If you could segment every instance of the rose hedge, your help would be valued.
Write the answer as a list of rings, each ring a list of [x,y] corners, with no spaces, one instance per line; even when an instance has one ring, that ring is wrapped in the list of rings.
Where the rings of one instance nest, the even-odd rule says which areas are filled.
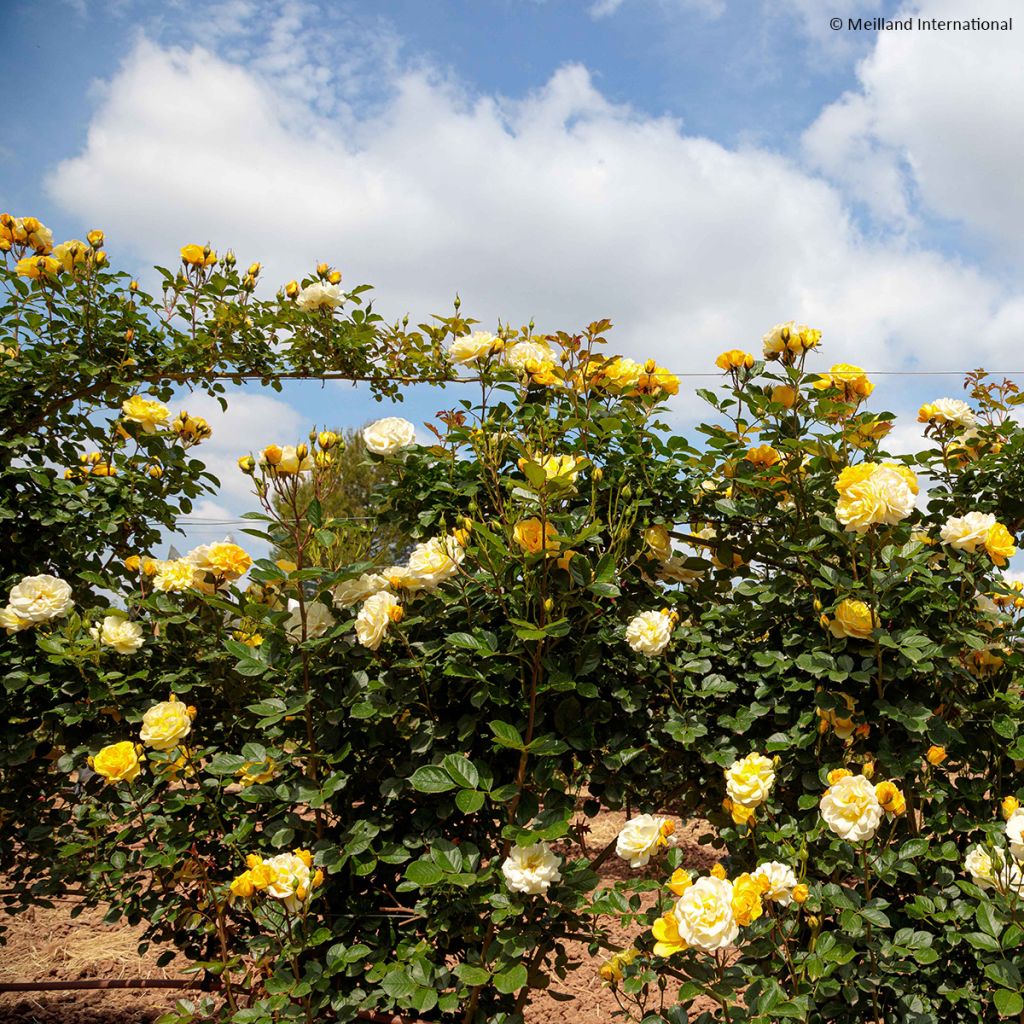
[[[821,335],[791,323],[766,334],[763,356],[722,353],[723,389],[702,393],[713,413],[691,444],[659,420],[679,382],[661,366],[605,355],[607,321],[576,334],[482,333],[460,314],[410,333],[385,327],[341,291],[329,266],[269,302],[254,299],[255,276],[188,246],[164,311],[106,268],[94,241],[66,266],[39,233],[5,220],[11,250],[4,324],[17,341],[0,382],[5,411],[25,417],[24,380],[49,374],[58,393],[22,428],[4,466],[25,548],[8,554],[5,662],[10,736],[1,796],[11,837],[5,865],[29,901],[74,878],[90,896],[181,948],[218,994],[182,1003],[170,1020],[323,1020],[390,1008],[429,1019],[517,1021],[531,994],[578,966],[569,939],[613,954],[600,973],[635,1019],[683,1021],[701,994],[718,1004],[698,1020],[963,1021],[1020,1013],[1018,819],[1021,701],[1016,681],[1019,595],[1003,573],[1023,521],[1015,389],[973,376],[970,405],[944,398],[921,409],[930,447],[912,458],[884,454],[891,416],[864,411],[874,385],[858,367],[807,368]],[[172,563],[150,558],[158,535],[205,485],[201,464],[187,453],[203,431],[137,399],[162,399],[185,368],[215,391],[210,369],[315,372],[340,360],[352,377],[371,376],[382,395],[401,374],[472,375],[480,395],[438,415],[434,443],[420,446],[406,421],[389,417],[363,432],[370,458],[392,466],[375,500],[381,523],[410,541],[403,564],[318,565],[340,527],[324,511],[340,440],[328,431],[240,455],[260,506],[251,529],[292,560],[251,559],[233,544],[207,545]],[[699,880],[683,869],[666,812],[707,819],[724,863]],[[639,878],[599,888],[599,865],[614,854],[638,870],[660,856],[668,886]],[[602,807],[627,809],[628,827],[602,851],[588,845],[586,821]],[[634,929],[635,946],[615,952],[605,930],[612,919]],[[83,527],[71,536],[54,515],[66,496]]]

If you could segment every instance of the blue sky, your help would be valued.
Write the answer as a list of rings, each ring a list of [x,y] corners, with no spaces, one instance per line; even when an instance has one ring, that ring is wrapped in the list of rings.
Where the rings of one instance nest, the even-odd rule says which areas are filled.
[[[180,244],[203,240],[264,262],[273,288],[324,259],[343,269],[347,283],[374,282],[382,313],[420,316],[446,308],[458,289],[468,310],[492,328],[497,317],[557,330],[609,315],[620,350],[683,370],[706,370],[723,347],[756,348],[761,334],[779,320],[802,319],[825,331],[825,361],[850,361],[874,370],[1014,368],[1024,321],[1021,189],[1024,20],[1013,32],[835,32],[832,16],[1010,17],[1014,0],[463,0],[330,3],[313,0],[34,0],[7,0],[0,13],[10,80],[24,84],[0,113],[0,206],[17,214],[35,213],[61,237],[103,226],[114,260],[140,273],[156,262],[173,263]],[[205,510],[227,518],[245,505],[244,481],[228,480],[239,447],[270,442],[273,430],[303,435],[311,422],[353,426],[382,412],[362,391],[298,383],[277,396],[245,393],[217,423],[208,455],[227,487]],[[881,378],[875,404],[908,414],[921,400],[959,391],[957,378]],[[454,398],[434,392],[411,394],[403,413],[420,423]],[[673,411],[681,426],[701,412],[690,385]],[[908,421],[899,438],[912,446],[918,429]]]

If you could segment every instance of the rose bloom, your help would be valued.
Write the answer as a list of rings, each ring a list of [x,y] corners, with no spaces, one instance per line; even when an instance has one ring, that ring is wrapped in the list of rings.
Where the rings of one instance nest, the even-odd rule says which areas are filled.
[[[840,473],[836,483],[836,490],[843,496],[853,485],[862,483],[873,476],[879,470],[887,470],[901,477],[915,497],[919,492],[919,486],[916,475],[910,468],[900,463],[887,462],[883,463],[866,462],[845,467]]]
[[[248,571],[252,564],[252,558],[245,550],[238,545],[225,541],[210,545],[206,554],[207,562],[218,575],[225,579],[238,579]]]
[[[361,433],[367,449],[376,455],[389,455],[415,444],[415,427],[411,422],[399,417],[387,417],[369,424]]]
[[[1008,820],[1020,807],[1020,803],[1016,797],[1011,795],[1003,798],[1000,807],[1004,820]]]
[[[854,843],[872,839],[882,819],[883,810],[871,782],[862,775],[844,777],[824,792],[819,805],[822,816],[831,830],[841,838]]]
[[[994,880],[993,865],[991,857],[986,848],[979,844],[972,847],[967,851],[964,862],[965,869],[970,875],[973,882],[981,888],[988,888]]]
[[[266,888],[267,894],[282,902],[285,908],[291,912],[297,912],[308,898],[312,889],[322,881],[322,872],[313,873],[311,869],[312,859],[308,850],[296,850],[293,852],[280,854],[265,861],[264,865],[273,875]]]
[[[131,782],[137,777],[141,769],[139,750],[131,740],[102,747],[96,755],[88,759],[88,765],[108,783],[114,783],[122,781]]]
[[[723,351],[715,360],[715,365],[724,371],[730,371],[735,369],[750,368],[754,365],[755,360],[753,355],[738,349]]]
[[[168,751],[174,749],[189,734],[192,724],[192,715],[186,706],[172,694],[168,701],[155,704],[147,710],[143,717],[143,723],[140,733],[140,738],[147,746],[159,751]]]
[[[632,359],[621,357],[605,363],[602,368],[602,376],[605,384],[622,389],[627,389],[637,386],[644,372],[644,367]]]
[[[699,879],[679,898],[673,910],[680,938],[689,946],[710,952],[732,945],[740,932],[732,907],[733,885],[725,879],[706,876]]]
[[[273,468],[275,472],[281,475],[292,475],[312,471],[315,462],[308,452],[307,445],[300,446],[306,450],[300,459],[299,454],[299,446],[285,445],[280,448],[280,456]]]
[[[797,885],[797,878],[792,868],[787,865],[777,861],[760,863],[752,874],[755,879],[763,879],[765,884],[763,894],[764,899],[775,902],[782,906],[786,906],[791,903],[793,891]]]
[[[763,353],[766,359],[782,359],[787,363],[802,352],[816,347],[820,341],[821,331],[810,328],[806,325],[798,325],[794,320],[775,326],[763,336]]]
[[[670,642],[675,622],[671,614],[664,611],[646,611],[635,616],[626,627],[625,638],[631,648],[636,652],[652,656],[662,653]]]
[[[388,589],[389,583],[383,575],[375,573],[363,573],[359,577],[344,581],[336,586],[332,593],[332,599],[337,608],[348,608],[379,592]]]
[[[661,847],[667,847],[673,843],[672,834],[675,828],[675,822],[671,819],[646,813],[637,816],[627,821],[617,838],[616,847],[617,856],[628,862],[630,867],[636,868],[645,866],[649,862],[651,855]]]
[[[862,368],[849,364],[842,363],[833,365],[828,373],[821,374],[814,386],[819,390],[835,389],[841,392],[843,400],[850,403],[856,403],[870,396],[874,389],[874,385],[865,374]]]
[[[602,980],[612,985],[622,980],[624,968],[633,962],[641,951],[633,947],[612,955],[601,964],[598,972]],[[655,949],[656,955],[665,955],[660,953],[656,944]]]
[[[986,536],[984,542],[985,549],[994,564],[1001,567],[1006,565],[1008,559],[1014,556],[1017,550],[1012,536],[1004,525],[997,522],[991,527]]]
[[[921,406],[918,418],[919,422],[932,422],[940,424],[951,424],[966,428],[974,426],[976,422],[976,416],[970,405],[961,399],[941,398]]]
[[[211,266],[216,264],[217,260],[216,254],[209,246],[205,246],[193,243],[182,247],[180,251],[181,257],[183,262],[189,265],[196,266]]]
[[[897,816],[905,813],[906,809],[905,797],[901,790],[893,783],[889,781],[884,781],[876,784],[875,789],[876,798],[884,811]]]
[[[961,517],[950,517],[941,528],[940,535],[942,542],[956,549],[972,553],[984,545],[990,530],[998,524],[994,515],[974,510]]]
[[[531,339],[530,341],[521,341],[505,348],[504,353],[504,361],[506,365],[518,371],[529,370],[529,364],[536,364],[540,366],[551,362],[554,354],[551,348],[546,342]]]
[[[61,243],[54,248],[53,255],[60,263],[65,271],[71,272],[76,266],[85,264],[88,259],[89,247],[79,240],[73,239]]]
[[[448,356],[454,364],[473,365],[490,354],[498,340],[494,335],[484,331],[476,331],[469,335],[454,339],[448,349]]]
[[[169,561],[161,561],[157,563],[158,567],[153,582],[154,589],[163,592],[182,592],[195,586],[196,578],[196,567],[186,559],[176,559]]]
[[[542,551],[549,553],[557,552],[560,547],[557,531],[554,525],[549,522],[542,523],[540,519],[533,517],[518,522],[513,529],[513,538],[520,548],[531,554],[538,554]]]
[[[358,641],[362,646],[375,651],[379,648],[395,615],[401,613],[401,606],[397,598],[388,591],[382,591],[367,598],[358,612],[355,622],[355,629]]]
[[[104,646],[110,647],[119,653],[125,655],[137,652],[144,644],[142,627],[139,623],[130,621],[121,615],[106,615],[100,625],[91,627],[90,634]]]
[[[665,526],[660,524],[655,524],[645,530],[643,536],[645,542],[655,557],[660,561],[664,562],[670,559],[672,555],[672,542],[669,532]]]
[[[166,406],[155,400],[147,399],[140,395],[136,395],[123,402],[122,407],[123,418],[128,421],[138,423],[145,433],[153,433],[161,426],[165,425],[169,417],[169,411]]]
[[[878,466],[867,478],[852,484],[842,491],[835,510],[837,518],[849,532],[864,533],[873,525],[895,525],[909,516],[914,510],[914,494],[903,474],[886,466]]]
[[[19,615],[9,606],[0,608],[0,628],[4,628],[9,635],[28,629],[33,625],[32,621]]]
[[[1018,859],[1024,859],[1024,810],[1015,810],[1006,821],[1004,827],[1010,846],[1011,853]]]
[[[820,731],[824,732],[830,727],[834,730],[838,738],[845,740],[854,733],[855,728],[853,716],[856,712],[856,703],[852,697],[844,692],[834,694],[844,702],[849,713],[849,716],[843,716],[833,709],[816,708],[820,721]]]
[[[502,871],[508,887],[511,891],[532,895],[546,894],[552,884],[559,882],[561,878],[560,869],[561,860],[550,848],[545,841],[526,846],[513,846],[502,865]]]
[[[70,585],[58,577],[46,574],[25,577],[10,590],[7,609],[12,615],[32,623],[41,623],[67,615],[73,607],[72,591]]]
[[[729,797],[733,802],[754,809],[767,799],[774,785],[775,779],[774,762],[758,752],[754,752],[733,763],[725,772],[726,788]]]
[[[301,290],[296,299],[296,307],[304,311],[312,311],[326,309],[330,310],[342,304],[344,300],[344,295],[339,285],[316,281]]]
[[[464,558],[464,548],[452,537],[435,537],[428,541],[416,545],[410,554],[407,565],[408,572],[403,579],[403,587],[408,590],[433,589],[456,574],[459,566]]]
[[[878,625],[878,618],[870,607],[862,601],[851,599],[845,599],[835,608],[835,618],[830,622],[829,627],[833,635],[838,638],[848,637],[860,639],[869,639],[873,631]]]
[[[28,279],[37,280],[47,276],[54,276],[62,269],[59,261],[53,257],[44,255],[33,255],[17,261],[15,268],[17,274]]]
[[[576,482],[582,460],[570,455],[550,456],[540,463],[548,480],[557,478],[562,481],[570,483]]]
[[[733,888],[732,907],[737,924],[747,926],[763,915],[762,897],[767,886],[766,882],[747,873],[743,873],[735,878],[732,884]]]
[[[328,630],[334,626],[336,620],[329,609],[321,601],[310,601],[305,603],[306,623],[306,639],[313,639],[323,636]],[[289,599],[288,604],[289,615],[284,624],[289,643],[302,643],[302,620],[299,603],[293,599]]]

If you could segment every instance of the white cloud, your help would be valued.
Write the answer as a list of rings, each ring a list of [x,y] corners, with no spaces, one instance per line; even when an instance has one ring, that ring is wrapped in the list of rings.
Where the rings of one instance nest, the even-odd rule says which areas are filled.
[[[718,18],[725,12],[725,0],[657,0],[657,5],[663,12],[671,14],[687,12],[693,12],[708,18]],[[616,14],[626,4],[627,0],[593,0],[588,10],[589,15],[595,19],[602,19]]]
[[[870,205],[882,220],[906,225],[915,202],[928,214],[967,225],[1021,254],[1019,224],[1024,216],[1024,192],[1019,185],[1019,168],[1024,159],[1024,136],[1019,127],[1019,112],[1024,101],[1024,78],[1020,73],[1024,50],[1020,32],[915,30],[885,31],[877,34],[877,45],[858,67],[859,88],[828,106],[804,136],[805,151],[811,163]],[[960,0],[926,0],[898,12],[898,17],[1001,19],[1021,14],[1013,0],[992,0],[985,4],[966,5]]]

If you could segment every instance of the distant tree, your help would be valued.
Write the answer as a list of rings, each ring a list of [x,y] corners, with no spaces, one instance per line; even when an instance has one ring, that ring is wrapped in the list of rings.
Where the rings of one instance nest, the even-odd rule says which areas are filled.
[[[332,461],[328,472],[330,483],[322,508],[325,528],[329,520],[334,520],[326,531],[327,543],[320,539],[305,549],[306,562],[333,569],[352,563],[370,561],[383,565],[393,564],[401,560],[408,546],[397,526],[377,523],[373,501],[373,491],[395,479],[394,466],[368,459],[360,431],[354,428],[334,430],[344,441],[331,450]],[[274,549],[273,558],[293,560],[296,553],[286,544]],[[274,500],[275,511],[283,515],[287,513],[284,500],[278,495]],[[302,492],[310,485],[303,485],[299,491],[300,507],[304,506],[308,497]]]

